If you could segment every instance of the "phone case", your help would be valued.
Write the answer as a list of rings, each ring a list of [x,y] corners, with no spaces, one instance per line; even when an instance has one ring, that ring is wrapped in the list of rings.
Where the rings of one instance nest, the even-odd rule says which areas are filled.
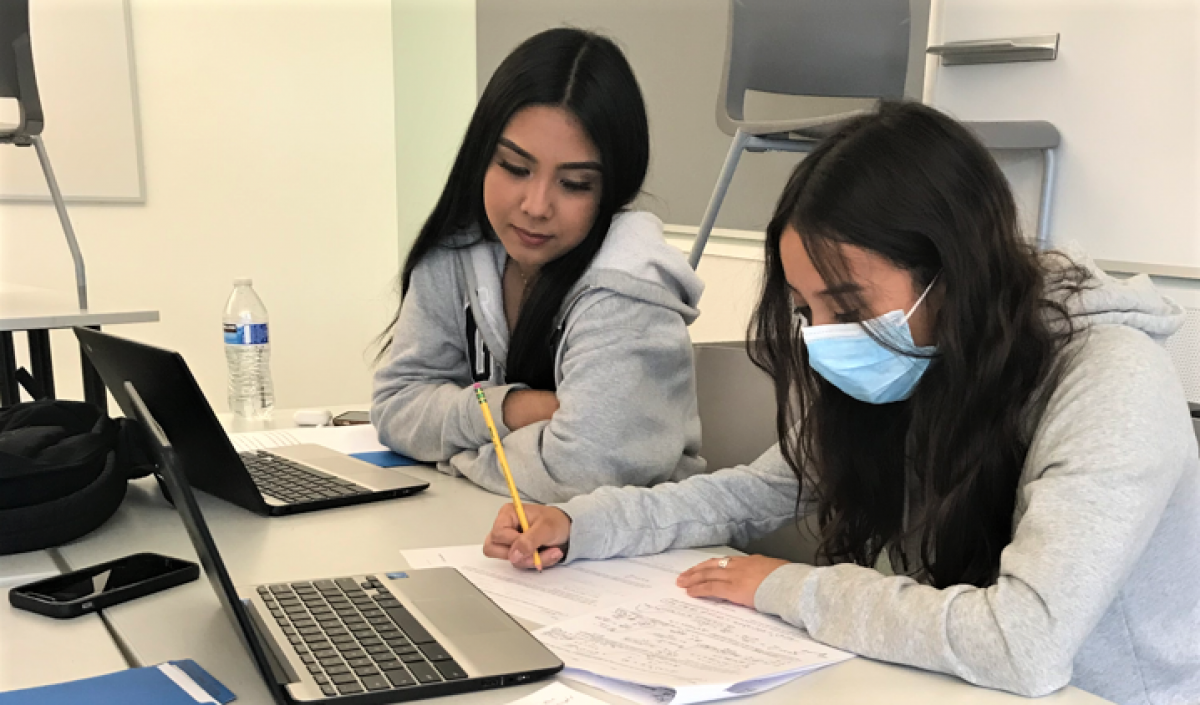
[[[177,569],[135,584],[94,596],[66,602],[57,602],[44,600],[32,594],[43,584],[60,579],[68,573],[55,576],[13,588],[9,592],[9,603],[14,607],[59,619],[66,619],[89,613],[172,587],[196,580],[199,576],[199,566],[195,563],[158,554],[141,553],[88,567],[75,572],[89,571],[114,565],[134,556],[155,555],[180,563]]]
[[[364,425],[370,423],[369,416],[361,417],[349,416],[346,414],[340,414],[333,417],[332,424],[336,426]],[[346,412],[352,414],[356,412]]]

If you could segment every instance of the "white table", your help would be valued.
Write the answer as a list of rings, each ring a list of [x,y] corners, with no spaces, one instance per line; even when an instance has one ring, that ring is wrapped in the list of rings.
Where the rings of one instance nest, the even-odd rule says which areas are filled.
[[[17,402],[19,397],[15,373],[16,367],[13,332],[26,331],[33,377],[48,397],[55,397],[49,330],[78,326],[98,328],[108,325],[159,321],[159,312],[152,310],[129,310],[96,308],[80,309],[77,300],[71,295],[33,287],[0,283],[0,406],[8,406]],[[86,400],[106,408],[106,392],[98,376],[84,355],[83,362],[84,392]]]
[[[254,584],[382,572],[406,567],[400,549],[481,543],[505,497],[489,494],[465,480],[447,477],[431,469],[403,468],[403,472],[431,482],[428,490],[408,498],[279,518],[264,518],[201,493],[198,501],[235,583]],[[208,584],[203,580],[107,609],[105,615],[140,666],[180,658],[193,658],[234,691],[244,705],[270,704],[271,698]],[[971,686],[954,678],[860,658],[820,671],[753,699],[754,705],[782,705],[799,701],[830,704],[854,703],[1000,705],[1024,702],[1023,698]],[[197,559],[178,517],[161,496],[155,482],[148,478],[132,483],[126,501],[114,517],[98,531],[59,550],[72,568],[139,551],[154,551],[192,560]],[[532,692],[545,683],[437,699],[446,705],[500,705]],[[1070,687],[1040,701],[1054,705],[1099,705],[1105,701]],[[569,684],[615,704],[627,702],[575,683]],[[273,427],[288,426],[291,413],[277,410]]]
[[[10,588],[60,573],[48,551],[38,551],[0,557],[0,691],[19,689],[96,676],[127,668],[126,663],[99,616],[92,614],[65,620],[58,620],[14,608],[9,604],[8,593]]]

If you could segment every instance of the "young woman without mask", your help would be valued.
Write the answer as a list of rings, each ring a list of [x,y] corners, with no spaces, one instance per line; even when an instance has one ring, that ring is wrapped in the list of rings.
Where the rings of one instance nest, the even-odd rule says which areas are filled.
[[[703,287],[680,252],[663,240],[661,223],[650,214],[625,210],[641,190],[649,159],[648,125],[640,91],[627,61],[612,41],[582,30],[549,29],[525,41],[499,66],[480,99],[440,199],[410,251],[401,276],[402,303],[376,377],[371,417],[385,445],[501,494],[508,492],[472,383],[483,382],[515,480],[523,495],[538,501],[561,501],[604,485],[651,485],[704,470],[688,325],[699,314],[695,307]]]
[[[1038,253],[1019,236],[1013,196],[991,156],[964,127],[929,107],[901,102],[856,119],[825,140],[793,173],[767,230],[764,287],[750,330],[752,358],[775,379],[779,443],[752,464],[653,488],[604,489],[555,507],[530,507],[531,532],[518,534],[510,507],[501,511],[484,552],[526,568],[536,546],[545,562],[639,554],[679,547],[741,543],[811,513],[820,526],[817,567],[753,555],[710,560],[687,571],[677,581],[690,595],[721,597],[784,618],[823,642],[867,656],[955,675],[972,683],[1037,697],[1069,684],[1125,705],[1200,703],[1200,458],[1180,382],[1160,341],[1182,325],[1183,309],[1158,295],[1146,277],[1120,283],[1097,270],[1083,254]]]

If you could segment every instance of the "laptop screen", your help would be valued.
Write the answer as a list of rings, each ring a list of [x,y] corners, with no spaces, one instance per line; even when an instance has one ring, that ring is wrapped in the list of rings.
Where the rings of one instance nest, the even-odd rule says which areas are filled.
[[[266,505],[182,356],[177,353],[98,331],[76,327],[74,332],[87,356],[126,415],[134,419],[136,411],[125,386],[130,381],[136,388],[146,410],[152,410],[156,421],[175,450],[175,464],[184,471],[191,486],[250,510],[263,511]]]
[[[181,518],[213,589],[234,626],[239,638],[251,656],[276,701],[282,703],[288,702],[279,683],[287,681],[282,676],[281,669],[259,642],[249,611],[250,607],[241,600],[226,569],[185,475],[181,470],[170,441],[149,411],[132,382],[125,382],[124,388],[135,417],[147,432],[149,442],[159,475],[170,493],[170,498]]]

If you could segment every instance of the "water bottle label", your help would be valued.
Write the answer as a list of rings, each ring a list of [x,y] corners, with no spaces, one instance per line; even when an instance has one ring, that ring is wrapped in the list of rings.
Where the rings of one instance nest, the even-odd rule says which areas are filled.
[[[269,343],[268,324],[261,323],[257,324],[223,324],[225,344],[242,345],[265,344]]]

